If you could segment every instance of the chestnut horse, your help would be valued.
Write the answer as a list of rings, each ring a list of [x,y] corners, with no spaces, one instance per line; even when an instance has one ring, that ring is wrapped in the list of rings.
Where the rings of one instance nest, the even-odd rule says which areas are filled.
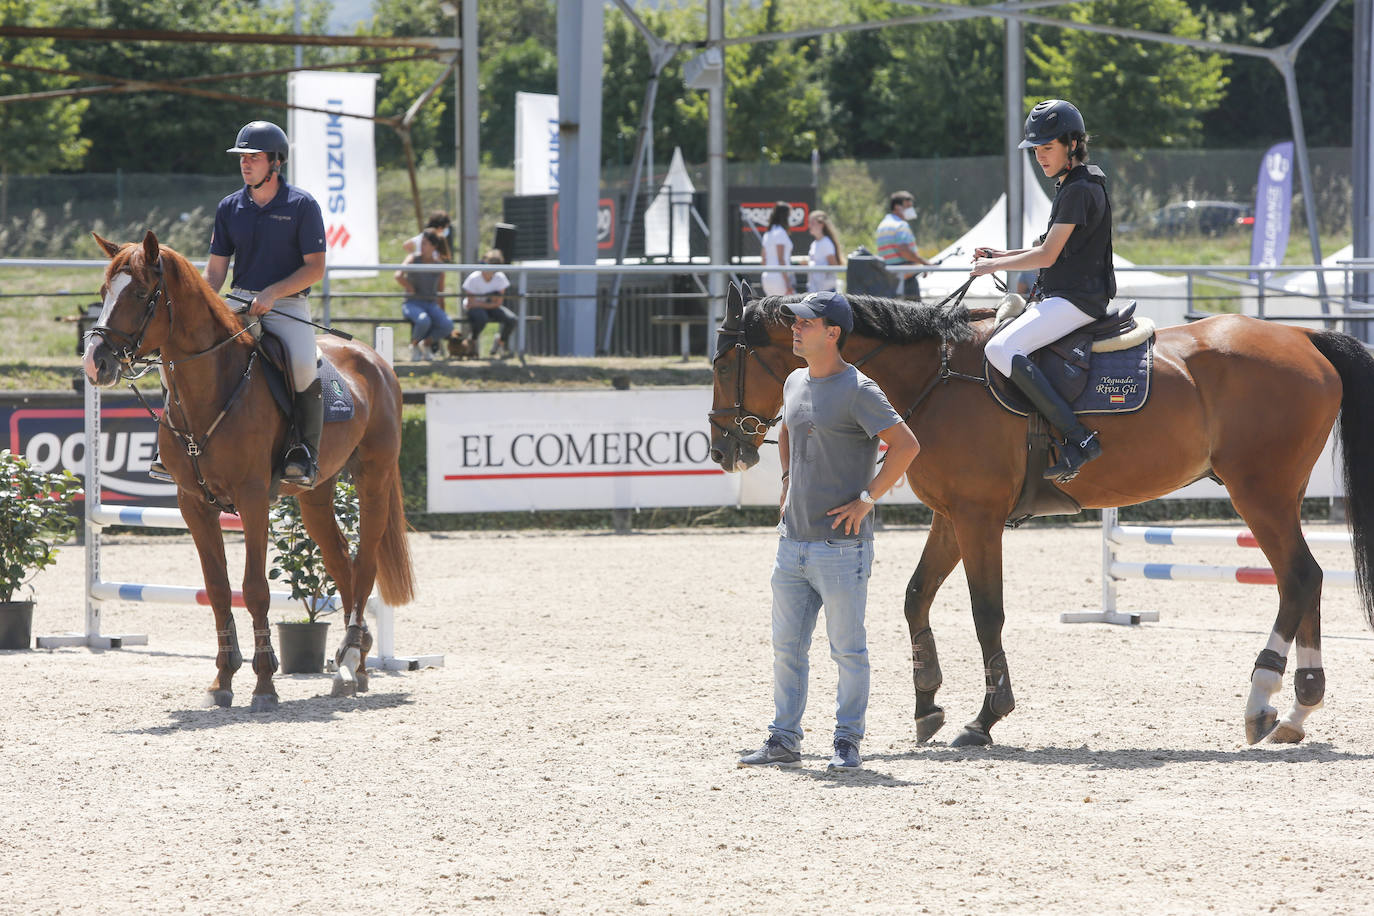
[[[1359,591],[1366,615],[1374,626],[1374,568],[1369,539],[1374,513],[1374,360],[1357,340],[1342,334],[1294,328],[1231,314],[1157,331],[1150,395],[1138,413],[1092,416],[1105,452],[1061,488],[1086,508],[1116,507],[1150,501],[1210,475],[1223,483],[1277,574],[1280,608],[1271,634],[1252,671],[1244,722],[1248,741],[1300,742],[1305,720],[1323,702],[1324,682],[1320,651],[1321,570],[1311,554],[1300,526],[1300,505],[1310,473],[1339,415],[1341,422],[1344,475]],[[976,632],[984,658],[986,693],[982,709],[952,744],[989,745],[992,726],[1015,708],[1001,637],[1004,615],[1001,537],[1026,475],[1027,420],[1000,408],[983,385],[983,348],[993,329],[991,311],[925,306],[855,295],[850,298],[856,322],[841,355],[878,383],[923,445],[906,476],[914,492],[934,514],[922,556],[906,591],[905,613],[912,641],[917,739],[924,742],[944,724],[944,712],[934,701],[942,678],[930,624],[930,608],[939,586],[961,560],[965,565]],[[713,365],[712,456],[727,472],[746,469],[758,461],[758,449],[781,407],[783,379],[804,363],[791,350],[791,332],[778,307],[798,297],[768,297],[745,307],[739,290],[732,287]],[[1295,704],[1281,722],[1271,704],[1296,639]]]
[[[309,490],[277,483],[272,472],[288,436],[288,424],[272,397],[252,340],[239,319],[184,257],[159,243],[151,230],[140,244],[116,245],[96,235],[95,240],[111,259],[102,288],[103,309],[85,344],[84,369],[91,382],[104,388],[158,366],[167,394],[158,439],[161,458],[176,482],[178,504],[196,544],[218,635],[217,676],[208,689],[207,705],[231,706],[233,677],[242,662],[231,609],[231,592],[219,516],[222,507],[239,513],[246,551],[242,595],[253,623],[255,684],[251,709],[268,711],[278,705],[273,676],[278,666],[268,626],[269,588],[266,573],[269,505],[278,492],[297,495],[308,534],[320,546],[326,569],[338,587],[347,622],[333,687],[335,697],[367,689],[366,655],[372,643],[362,615],[375,581],[388,604],[406,604],[414,592],[399,473],[401,391],[389,365],[369,347],[331,337],[320,338],[319,346],[347,382],[356,409],[350,420],[325,424],[320,444],[318,485]],[[359,499],[360,535],[354,560],[335,520],[333,501],[337,475],[346,465],[352,475]]]

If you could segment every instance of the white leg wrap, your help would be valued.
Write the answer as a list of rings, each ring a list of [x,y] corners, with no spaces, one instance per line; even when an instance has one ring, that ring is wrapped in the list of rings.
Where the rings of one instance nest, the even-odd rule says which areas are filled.
[[[1270,701],[1274,694],[1278,692],[1282,685],[1282,675],[1269,669],[1257,668],[1252,674],[1250,695],[1247,701],[1245,714],[1248,719],[1259,714],[1263,711],[1271,708]]]

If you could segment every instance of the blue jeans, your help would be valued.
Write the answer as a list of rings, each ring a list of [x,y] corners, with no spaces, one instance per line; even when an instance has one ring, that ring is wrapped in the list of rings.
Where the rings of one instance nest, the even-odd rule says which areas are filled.
[[[794,750],[799,750],[802,737],[801,720],[806,706],[809,668],[808,654],[820,607],[824,605],[831,656],[838,666],[835,738],[845,738],[857,744],[863,739],[870,684],[870,674],[864,621],[868,580],[871,572],[873,544],[871,540],[843,538],[820,541],[800,541],[781,537],[771,581],[773,597],[772,624],[775,718],[768,731]]]
[[[426,339],[437,341],[449,338],[454,326],[453,322],[438,303],[426,300],[406,299],[402,305],[403,318],[412,323],[411,342],[418,342]]]

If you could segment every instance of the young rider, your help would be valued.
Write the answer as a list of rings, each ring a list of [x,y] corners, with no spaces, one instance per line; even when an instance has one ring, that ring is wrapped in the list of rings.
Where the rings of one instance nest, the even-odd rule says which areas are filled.
[[[1028,354],[1103,316],[1116,288],[1112,259],[1110,203],[1102,170],[1087,164],[1087,135],[1084,120],[1077,107],[1064,100],[1046,100],[1034,106],[1026,120],[1021,149],[1032,149],[1045,176],[1058,180],[1047,231],[1032,247],[1011,251],[979,247],[974,253],[973,276],[1035,268],[1040,271],[1025,311],[994,334],[985,350],[989,364],[1011,380],[1064,439],[1060,444],[1060,460],[1044,472],[1045,479],[1070,480],[1084,464],[1102,454],[1096,432],[1083,427],[1069,406],[1030,359]]]

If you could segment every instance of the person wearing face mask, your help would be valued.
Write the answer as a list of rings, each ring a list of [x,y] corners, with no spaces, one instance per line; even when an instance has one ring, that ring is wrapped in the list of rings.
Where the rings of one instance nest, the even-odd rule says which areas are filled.
[[[1022,149],[1031,149],[1044,175],[1057,183],[1046,233],[1031,247],[1011,251],[982,247],[974,249],[973,277],[1000,271],[1039,269],[1025,312],[996,331],[984,348],[988,363],[1010,379],[1064,439],[1058,444],[1060,460],[1044,472],[1045,479],[1071,480],[1083,465],[1103,452],[1095,431],[1088,431],[1028,355],[1102,316],[1116,292],[1111,240],[1111,206],[1102,169],[1086,164],[1088,138],[1082,113],[1068,101],[1053,99],[1037,103],[1025,121]]]
[[[443,260],[452,260],[450,240],[452,227],[449,215],[444,211],[434,211],[429,217],[424,228],[421,233],[403,242],[402,247],[407,254],[420,255],[423,235],[425,230],[433,229],[439,237],[439,246],[435,249]]]
[[[915,246],[915,239],[909,223],[917,218],[913,196],[909,191],[901,190],[891,194],[889,200],[889,210],[876,229],[876,241],[879,256],[887,263],[890,274],[897,278],[896,295],[919,298],[919,289],[914,272],[909,269],[915,265],[928,265],[932,263],[920,255]]]

